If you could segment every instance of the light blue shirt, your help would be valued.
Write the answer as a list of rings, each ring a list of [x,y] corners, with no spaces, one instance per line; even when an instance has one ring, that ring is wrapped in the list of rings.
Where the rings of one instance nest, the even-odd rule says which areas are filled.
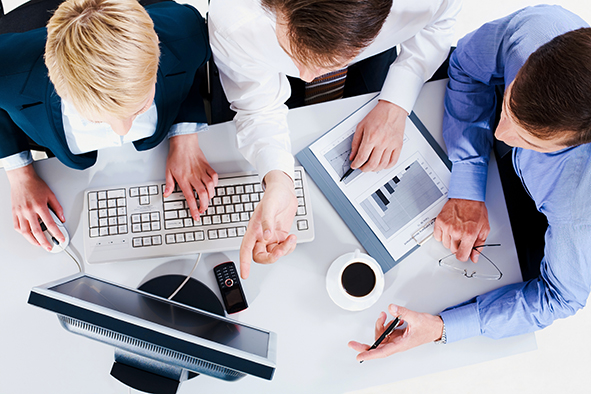
[[[66,100],[61,100],[61,106],[63,127],[68,147],[73,154],[81,154],[100,149],[119,146],[152,136],[155,132],[158,118],[156,105],[154,101],[147,111],[139,115],[134,119],[130,131],[124,136],[117,135],[108,124],[90,122],[80,115],[74,106]],[[8,171],[31,164],[33,159],[30,151],[24,151],[1,159],[4,169]],[[172,126],[167,136],[169,138],[180,135],[189,134],[207,130],[207,124],[189,123],[179,123]]]
[[[447,341],[451,342],[478,335],[500,338],[531,332],[549,326],[554,320],[572,315],[586,304],[591,288],[591,143],[551,153],[542,153],[520,148],[513,148],[513,159],[515,170],[538,208],[548,219],[548,229],[545,235],[545,255],[541,262],[541,274],[537,279],[505,286],[443,311],[441,316],[445,322]],[[531,53],[553,38],[566,32],[588,26],[582,19],[558,6],[538,6],[526,8],[506,17],[484,25],[461,40],[450,61],[450,79],[445,97],[444,137],[453,166],[448,197],[484,201],[488,162],[493,140],[496,101],[495,86],[500,85],[508,86]]]

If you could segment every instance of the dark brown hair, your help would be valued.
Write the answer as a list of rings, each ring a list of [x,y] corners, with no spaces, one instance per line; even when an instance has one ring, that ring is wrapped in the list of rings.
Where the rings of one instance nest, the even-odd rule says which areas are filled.
[[[392,7],[392,0],[262,0],[263,7],[272,12],[286,21],[291,55],[302,64],[328,67],[336,65],[354,57],[364,48],[368,46],[378,34]]]
[[[518,124],[535,137],[546,140],[559,138],[567,146],[573,146],[591,142],[591,28],[582,28],[556,37],[536,50],[528,59],[518,73],[513,84],[509,101],[509,108]]]

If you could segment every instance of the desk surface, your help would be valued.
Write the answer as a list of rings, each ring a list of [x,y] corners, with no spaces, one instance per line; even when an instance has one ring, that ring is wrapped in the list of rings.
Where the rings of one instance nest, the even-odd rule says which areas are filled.
[[[396,356],[360,364],[355,361],[355,352],[347,347],[348,340],[372,342],[375,318],[393,302],[415,310],[433,313],[494,288],[521,280],[517,259],[496,166],[490,165],[487,202],[491,224],[490,241],[503,243],[492,257],[504,273],[501,281],[473,281],[440,269],[436,261],[448,252],[436,241],[430,241],[386,274],[384,294],[375,305],[361,312],[344,311],[332,303],[325,288],[325,275],[332,261],[340,255],[361,246],[312,181],[310,185],[316,231],[315,242],[298,245],[294,253],[269,266],[253,264],[249,279],[243,283],[250,307],[232,318],[274,331],[278,334],[277,370],[271,382],[249,376],[234,384],[202,376],[183,383],[178,393],[201,392],[209,393],[229,387],[247,393],[342,393],[481,362],[536,349],[535,336],[531,334],[500,340],[479,337],[444,346],[428,344]],[[62,330],[54,314],[26,304],[30,288],[77,272],[76,265],[64,254],[50,254],[29,244],[13,227],[6,174],[0,170],[0,256],[0,275],[5,280],[0,290],[1,304],[0,341],[0,374],[4,391],[28,393],[55,391],[66,393],[127,393],[128,389],[109,375],[113,357],[113,348]],[[96,166],[84,171],[69,170],[55,159],[35,163],[38,173],[49,184],[64,208],[73,247],[82,255],[81,218],[83,189],[113,184],[115,173],[117,182],[163,179],[167,148],[164,144],[148,152],[136,152],[132,146],[101,151]],[[302,149],[365,101],[360,97],[293,110],[289,114],[294,153]],[[145,280],[164,273],[188,274],[194,261],[192,256],[85,266],[86,272],[130,286],[137,286]],[[251,169],[235,148],[235,130],[232,122],[214,126],[200,137],[201,146],[215,170],[221,173]],[[425,85],[414,111],[442,145],[441,126],[445,80]],[[228,259],[238,261],[237,251],[205,255],[193,275],[217,292],[212,271],[213,266]]]

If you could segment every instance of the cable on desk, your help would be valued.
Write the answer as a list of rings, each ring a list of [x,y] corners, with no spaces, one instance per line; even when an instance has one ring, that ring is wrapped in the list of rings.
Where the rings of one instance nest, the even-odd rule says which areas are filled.
[[[55,237],[52,237],[52,241],[53,241],[55,245],[59,246],[62,250],[63,251],[67,253],[70,257],[76,264],[78,268],[80,273],[84,272],[83,271],[82,268],[80,264],[74,256],[70,253],[71,249],[70,250],[69,246],[65,248],[61,246]]]
[[[202,254],[200,253],[199,253],[196,261],[192,269],[185,279],[178,287],[168,298],[170,300],[182,289],[189,280],[190,279],[200,260]]]

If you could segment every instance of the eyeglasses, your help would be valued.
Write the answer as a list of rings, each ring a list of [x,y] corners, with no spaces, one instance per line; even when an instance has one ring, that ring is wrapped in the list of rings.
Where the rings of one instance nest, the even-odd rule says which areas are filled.
[[[472,278],[484,280],[500,280],[502,277],[502,273],[492,260],[482,253],[482,248],[489,247],[501,246],[501,244],[485,244],[481,245],[473,246],[473,250],[477,251],[483,259],[479,259],[478,263],[473,263],[470,259],[466,262],[462,262],[455,258],[455,254],[451,254],[440,259],[439,262],[439,266],[461,274],[467,278]]]

